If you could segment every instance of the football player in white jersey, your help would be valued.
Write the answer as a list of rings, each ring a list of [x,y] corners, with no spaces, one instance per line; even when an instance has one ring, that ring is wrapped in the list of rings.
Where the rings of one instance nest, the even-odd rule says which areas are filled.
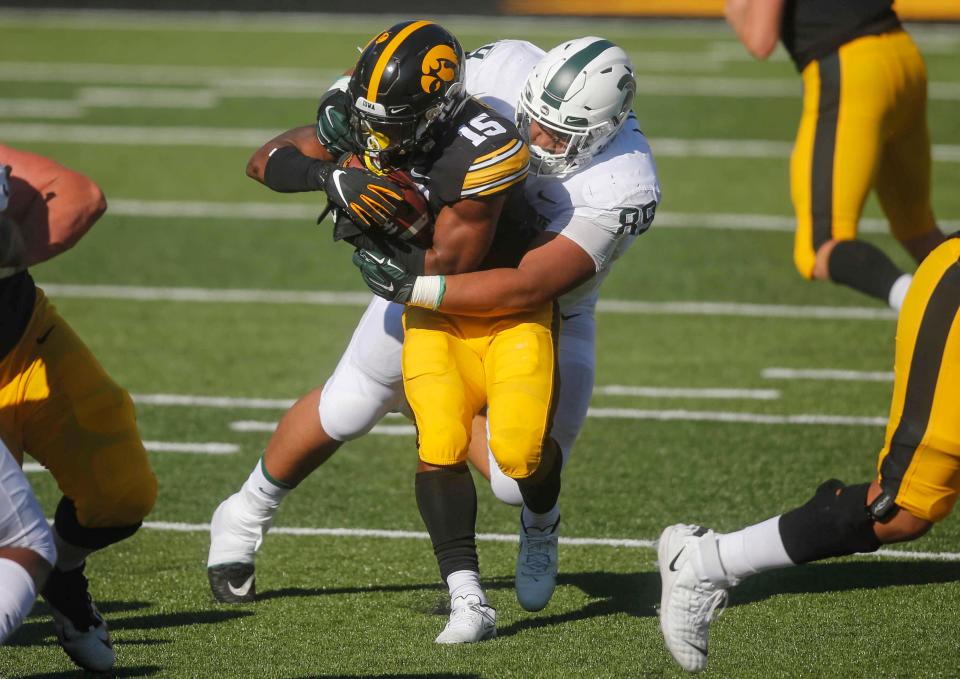
[[[552,433],[567,460],[586,415],[594,379],[595,309],[599,287],[613,263],[650,226],[661,194],[652,154],[631,110],[635,89],[632,65],[623,50],[606,40],[589,36],[564,43],[547,53],[525,41],[502,41],[481,47],[467,56],[467,91],[502,114],[516,119],[531,146],[531,173],[524,188],[527,199],[540,215],[542,232],[516,269],[497,269],[442,278],[410,275],[398,264],[361,250],[354,256],[367,281],[395,281],[393,299],[372,299],[333,375],[326,384],[301,398],[282,419],[263,456],[241,489],[218,506],[212,520],[208,572],[214,596],[222,602],[243,603],[255,598],[254,556],[284,495],[346,442],[367,433],[387,412],[404,410],[400,361],[402,342],[402,302],[459,313],[483,315],[491,310],[529,308],[558,297],[564,319],[559,344],[561,387]],[[524,526],[527,549],[518,556],[517,585],[544,583],[552,593],[557,571],[556,522],[542,526]],[[517,505],[522,501],[516,485],[493,464],[488,466],[493,490],[500,499]],[[325,144],[338,137],[321,102],[318,135]]]

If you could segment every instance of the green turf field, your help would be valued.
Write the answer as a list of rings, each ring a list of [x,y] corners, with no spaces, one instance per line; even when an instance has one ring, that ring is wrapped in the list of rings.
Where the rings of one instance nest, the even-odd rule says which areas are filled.
[[[0,13],[0,141],[55,157],[101,182],[112,209],[75,250],[35,270],[35,276],[116,379],[135,395],[143,437],[152,444],[193,444],[222,454],[151,452],[162,491],[148,529],[90,559],[91,593],[108,619],[118,651],[118,676],[203,677],[434,676],[477,677],[674,677],[682,674],[663,646],[655,617],[660,588],[652,543],[665,525],[685,520],[729,531],[797,505],[826,477],[863,481],[872,475],[892,387],[882,374],[892,369],[894,322],[880,305],[839,287],[804,283],[793,270],[787,152],[799,114],[799,80],[781,51],[771,63],[752,63],[723,24],[456,20],[449,22],[468,50],[499,37],[527,38],[546,48],[577,35],[602,34],[625,46],[636,64],[640,89],[635,108],[657,157],[665,197],[656,221],[609,277],[598,322],[597,395],[563,485],[564,536],[594,540],[561,546],[561,582],[547,610],[526,615],[513,596],[514,543],[481,540],[482,571],[499,618],[499,639],[470,647],[440,648],[431,642],[445,622],[444,599],[429,542],[418,537],[271,533],[258,557],[258,604],[233,608],[213,603],[206,580],[207,523],[215,506],[246,479],[286,402],[319,384],[332,369],[362,310],[364,286],[349,262],[349,250],[312,222],[322,203],[316,196],[278,196],[243,176],[246,159],[261,142],[286,128],[311,123],[318,93],[390,19],[107,17]],[[960,524],[951,517],[920,542],[898,548],[921,554],[851,558],[759,576],[732,592],[729,609],[713,629],[709,675],[723,677],[958,677],[960,633],[951,613],[960,606]],[[414,437],[373,434],[351,444],[290,496],[275,521],[278,528],[423,531],[413,497]],[[960,229],[960,116],[960,27],[916,29],[932,86],[929,116],[936,151],[934,201],[939,218]],[[0,677],[75,677],[41,603],[0,654]],[[480,484],[479,533],[514,535],[517,515]],[[910,262],[886,233],[871,199],[864,232],[905,267]],[[859,371],[875,380],[793,379],[773,369]],[[50,476],[35,470],[28,475],[49,513],[59,497]],[[752,158],[726,151],[752,145],[771,151]],[[714,152],[688,152],[695,140],[712,140]],[[613,385],[648,388],[635,395],[614,395]],[[157,394],[178,395],[186,405],[161,405]],[[827,416],[831,424],[803,424],[798,416]],[[343,292],[322,299],[280,293]],[[238,399],[272,399],[263,408]],[[227,398],[214,408],[198,397]]]

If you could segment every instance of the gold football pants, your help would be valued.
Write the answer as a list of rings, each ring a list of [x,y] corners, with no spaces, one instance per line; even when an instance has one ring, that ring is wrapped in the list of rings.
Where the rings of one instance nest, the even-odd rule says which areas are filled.
[[[50,471],[64,494],[73,501],[80,525],[91,528],[126,526],[140,522],[153,507],[157,491],[157,484],[136,425],[132,401],[127,393],[109,377],[93,355],[38,288],[32,317],[20,341],[0,363],[0,434],[18,461],[22,463],[24,450]]]
[[[514,479],[527,478],[537,470],[549,434],[558,386],[556,372],[557,313],[552,302],[535,311],[495,318],[457,316],[411,307],[404,314],[403,376],[406,396],[416,418],[420,458],[426,463],[439,466],[453,465],[466,460],[473,418],[486,403],[490,449],[503,473]]]
[[[855,239],[862,208],[871,187],[875,187],[894,236],[902,242],[925,234],[936,228],[930,200],[931,152],[926,116],[926,73],[923,59],[909,35],[900,29],[889,33],[855,39],[828,56],[810,63],[802,73],[804,88],[803,111],[791,160],[791,190],[797,221],[794,255],[796,267],[805,278],[812,278],[816,252],[826,241]]]
[[[949,239],[933,251],[918,268],[902,308],[897,328],[894,389],[889,422],[886,430],[885,445],[879,456],[878,468],[881,487],[895,498],[896,504],[923,520],[938,521],[950,512],[960,490],[960,312],[960,238]]]

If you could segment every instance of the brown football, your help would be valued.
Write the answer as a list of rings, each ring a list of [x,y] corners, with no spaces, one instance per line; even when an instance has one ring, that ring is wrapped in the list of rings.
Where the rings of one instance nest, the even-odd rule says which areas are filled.
[[[384,177],[401,187],[403,194],[403,203],[391,222],[383,227],[385,233],[403,240],[412,241],[423,247],[429,247],[432,241],[433,225],[433,217],[429,204],[412,178],[410,174],[402,170],[393,170]],[[355,154],[350,154],[342,164],[346,167],[367,169],[362,159]]]

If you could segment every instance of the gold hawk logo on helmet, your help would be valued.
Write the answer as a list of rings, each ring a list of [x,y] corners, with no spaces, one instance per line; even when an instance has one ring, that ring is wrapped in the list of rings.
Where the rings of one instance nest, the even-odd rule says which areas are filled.
[[[454,80],[459,62],[455,51],[447,45],[440,44],[430,49],[423,59],[421,67],[423,75],[421,79],[421,86],[424,92],[429,93],[437,92],[444,83],[448,83]]]

